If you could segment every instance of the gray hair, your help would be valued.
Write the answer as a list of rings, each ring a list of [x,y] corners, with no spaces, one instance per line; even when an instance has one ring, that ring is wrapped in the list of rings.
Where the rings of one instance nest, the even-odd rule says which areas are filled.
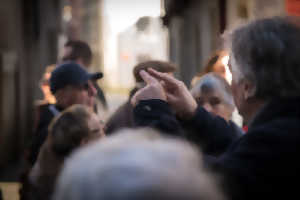
[[[253,94],[256,98],[266,99],[297,96],[300,94],[300,58],[299,54],[300,50],[300,32],[299,21],[297,18],[287,17],[273,17],[254,21],[237,29],[230,35],[231,57],[231,62],[233,73],[237,73],[238,79],[246,79],[252,83],[255,88]]]
[[[118,200],[156,199],[165,200],[170,199],[181,200],[185,199],[210,200],[220,200],[224,199],[222,192],[218,189],[215,179],[208,173],[203,171],[199,155],[195,148],[185,141],[173,138],[163,138],[157,132],[147,129],[142,129],[132,130],[128,129],[110,137],[79,151],[68,160],[59,180],[54,197],[55,200],[99,200],[103,199]]]
[[[208,89],[211,91],[219,91],[222,95],[223,101],[227,104],[233,108],[235,107],[234,101],[233,99],[232,92],[231,88],[229,84],[224,78],[217,74],[217,73],[212,72],[200,77],[200,78],[195,84],[193,88],[191,90],[192,95],[194,96],[203,90]]]

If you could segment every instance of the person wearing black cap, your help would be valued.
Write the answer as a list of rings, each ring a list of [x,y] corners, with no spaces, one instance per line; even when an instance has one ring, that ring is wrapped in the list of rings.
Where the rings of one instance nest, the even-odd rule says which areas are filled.
[[[34,164],[37,158],[40,148],[44,142],[47,137],[48,133],[48,126],[53,118],[57,115],[63,110],[75,104],[80,104],[85,105],[92,108],[95,103],[95,98],[97,91],[92,83],[93,80],[97,80],[102,78],[102,73],[88,73],[83,67],[78,64],[74,62],[67,62],[56,67],[56,69],[52,72],[50,80],[50,88],[52,92],[56,99],[56,104],[49,104],[40,114],[40,119],[37,128],[36,132],[33,137],[32,144],[30,150],[29,160],[32,165]]]
[[[90,69],[92,62],[93,54],[89,44],[84,41],[78,40],[70,40],[65,43],[63,51],[62,61],[65,62],[72,61],[77,63],[84,67],[88,70]],[[108,107],[106,99],[104,92],[101,87],[96,83],[98,82],[93,82],[94,86],[97,90],[97,94],[96,98],[98,101],[102,106],[100,106],[106,110],[109,108]],[[96,112],[100,110],[100,108],[99,110],[95,104],[95,108],[94,106]]]

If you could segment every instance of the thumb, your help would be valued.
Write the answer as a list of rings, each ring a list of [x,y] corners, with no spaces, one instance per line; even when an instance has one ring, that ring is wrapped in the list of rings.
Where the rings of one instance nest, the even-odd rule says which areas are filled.
[[[130,99],[131,105],[136,106],[138,102],[137,96],[138,97],[141,91],[139,90],[138,90],[131,99],[131,101]]]
[[[154,84],[159,82],[152,76],[144,70],[141,70],[140,73],[140,75],[144,81],[148,84]]]

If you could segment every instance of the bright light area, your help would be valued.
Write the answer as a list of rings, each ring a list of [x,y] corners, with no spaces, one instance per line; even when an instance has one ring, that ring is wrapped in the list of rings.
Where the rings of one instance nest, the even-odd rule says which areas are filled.
[[[139,18],[143,16],[151,16],[155,17],[160,15],[160,0],[104,0],[104,14],[107,18],[106,19],[110,28],[112,34],[115,34],[123,31],[131,25],[133,25],[138,19]]]
[[[226,72],[225,72],[226,74],[225,75],[227,80],[231,85],[232,79],[232,75],[229,69],[228,63],[229,61],[229,55],[225,55],[222,59],[221,62],[224,64]]]
[[[108,84],[117,82],[116,75],[118,73],[117,64],[118,66],[117,59],[118,61],[117,54],[118,50],[117,45],[117,35],[121,32],[125,31],[129,27],[135,23],[140,17],[145,16],[150,16],[155,17],[160,16],[161,6],[160,0],[104,0],[103,5],[103,31],[104,53],[104,68],[105,78]]]

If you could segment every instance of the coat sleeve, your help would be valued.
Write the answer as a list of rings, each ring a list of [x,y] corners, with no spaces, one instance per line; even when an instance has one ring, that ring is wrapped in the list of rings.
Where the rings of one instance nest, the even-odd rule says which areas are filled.
[[[237,129],[233,122],[228,122],[222,118],[211,114],[201,107],[198,107],[195,116],[191,119],[187,121],[182,121],[181,123],[184,129],[186,130],[187,138],[194,143],[200,146],[203,153],[214,156],[218,156],[225,152],[232,143],[236,140],[242,135],[242,131],[239,129]]]
[[[180,124],[176,118],[168,103],[164,101],[158,99],[154,99],[152,100],[143,100],[135,107],[133,112],[134,116],[134,122],[135,126],[140,127],[150,127],[158,130],[170,135],[179,136],[185,135],[184,134]]]
[[[134,109],[134,117],[135,125],[140,126],[146,126],[151,127],[172,135],[182,135],[186,136],[188,140],[194,143],[199,146],[204,153],[210,155],[217,156],[223,153],[229,146],[232,142],[238,138],[241,134],[237,132],[235,128],[229,123],[222,118],[213,116],[201,107],[198,108],[194,117],[187,121],[179,121],[170,107],[168,103],[157,99],[152,100],[144,100],[139,103]]]

